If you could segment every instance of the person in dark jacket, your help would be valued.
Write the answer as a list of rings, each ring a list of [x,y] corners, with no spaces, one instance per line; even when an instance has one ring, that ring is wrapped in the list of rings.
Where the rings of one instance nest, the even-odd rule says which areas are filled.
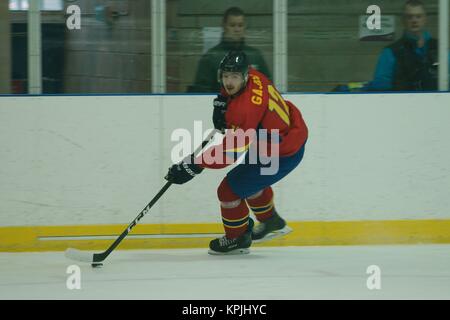
[[[200,59],[195,77],[194,84],[188,87],[188,92],[213,93],[220,91],[220,84],[217,77],[217,71],[220,63],[225,54],[232,50],[244,51],[246,54],[252,67],[266,75],[270,80],[271,78],[268,67],[260,51],[254,47],[248,46],[245,42],[245,14],[239,7],[231,7],[224,13],[222,25],[223,31],[221,42],[217,45],[206,52]]]
[[[380,55],[375,71],[374,80],[368,84],[366,89],[372,91],[432,91],[437,90],[438,64],[438,44],[436,39],[432,38],[425,28],[427,17],[423,2],[419,0],[410,0],[406,2],[404,9],[404,23],[405,31],[402,37],[397,41],[383,49]]]

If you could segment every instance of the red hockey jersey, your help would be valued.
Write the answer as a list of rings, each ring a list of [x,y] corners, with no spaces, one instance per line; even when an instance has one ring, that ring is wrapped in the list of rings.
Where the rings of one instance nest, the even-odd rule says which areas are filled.
[[[247,151],[251,145],[258,145],[259,150],[263,150],[270,156],[277,156],[270,150],[275,150],[280,157],[289,156],[297,152],[306,141],[308,134],[308,130],[300,112],[290,101],[284,100],[278,91],[266,76],[254,69],[250,68],[248,80],[244,91],[236,96],[228,97],[228,105],[225,117],[228,129],[223,140],[222,144],[211,147],[194,161],[202,167],[218,169],[223,168],[233,163],[239,156]],[[273,148],[273,139],[260,138],[260,132],[267,132],[269,136],[277,135],[277,148]],[[228,96],[226,91],[222,88],[221,95]],[[268,131],[260,131],[264,128]]]

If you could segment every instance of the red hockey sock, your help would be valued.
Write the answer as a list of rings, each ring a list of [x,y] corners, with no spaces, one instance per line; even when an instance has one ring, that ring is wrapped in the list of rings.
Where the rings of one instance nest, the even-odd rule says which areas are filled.
[[[221,203],[221,209],[222,219],[226,236],[230,239],[236,238],[240,236],[246,232],[248,228],[249,214],[249,210],[246,202],[238,196],[234,194],[225,178],[220,185],[218,189],[218,196]]]
[[[273,198],[273,191],[270,186],[265,188],[261,194],[256,196],[255,198],[251,197],[246,199],[249,206],[255,215],[257,220],[261,222],[266,220],[273,216],[274,209]]]

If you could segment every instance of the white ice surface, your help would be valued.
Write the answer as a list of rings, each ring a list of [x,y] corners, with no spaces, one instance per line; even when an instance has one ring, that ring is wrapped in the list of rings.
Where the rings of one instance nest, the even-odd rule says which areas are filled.
[[[409,245],[405,246],[357,246],[252,248],[251,254],[239,256],[209,256],[205,249],[187,249],[120,251],[115,252],[106,260],[103,269],[93,269],[87,264],[79,263],[81,270],[81,290],[69,290],[66,286],[68,266],[76,263],[65,259],[63,252],[41,253],[0,253],[0,299],[186,299],[190,300],[203,299],[396,299],[450,299],[450,245]],[[369,290],[366,285],[369,276],[366,272],[369,265],[378,265],[381,270],[381,290]]]

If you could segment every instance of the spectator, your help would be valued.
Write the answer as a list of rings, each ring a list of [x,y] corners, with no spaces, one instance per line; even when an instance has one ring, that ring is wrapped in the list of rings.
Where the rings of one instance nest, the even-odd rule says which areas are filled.
[[[405,30],[402,38],[382,50],[375,71],[374,80],[369,83],[366,89],[372,91],[428,91],[437,90],[437,85],[438,47],[437,40],[431,37],[429,32],[425,30],[427,16],[423,2],[419,0],[410,0],[405,3],[403,20]]]
[[[232,50],[237,50],[244,51],[248,56],[251,66],[271,78],[268,68],[265,61],[262,56],[261,52],[257,49],[249,46],[245,44],[245,16],[243,11],[237,7],[231,7],[224,13],[222,25],[223,31],[221,42],[217,45],[206,52],[199,61],[195,78],[194,84],[188,87],[188,92],[203,92],[214,93],[220,91],[220,85],[217,78],[217,71],[220,63],[225,54]]]

